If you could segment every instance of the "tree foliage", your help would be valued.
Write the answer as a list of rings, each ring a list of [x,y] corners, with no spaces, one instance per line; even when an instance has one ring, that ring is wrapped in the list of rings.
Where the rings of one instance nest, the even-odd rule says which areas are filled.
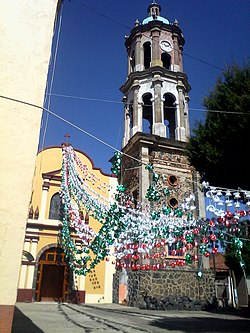
[[[248,159],[250,140],[250,62],[242,66],[235,64],[228,67],[217,80],[214,88],[204,99],[203,103],[207,111],[205,122],[198,122],[195,127],[187,145],[187,155],[190,162],[202,176],[204,180],[215,186],[234,188],[250,189],[250,172]]]

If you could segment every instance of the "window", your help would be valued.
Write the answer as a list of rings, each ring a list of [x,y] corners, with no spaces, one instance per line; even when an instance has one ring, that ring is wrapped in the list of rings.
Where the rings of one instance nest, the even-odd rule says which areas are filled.
[[[176,176],[174,175],[169,175],[168,178],[168,182],[170,186],[176,186],[178,184],[178,180]]]
[[[60,220],[61,218],[61,207],[62,209],[61,199],[59,193],[55,193],[52,197],[50,203],[49,219],[53,219]]]

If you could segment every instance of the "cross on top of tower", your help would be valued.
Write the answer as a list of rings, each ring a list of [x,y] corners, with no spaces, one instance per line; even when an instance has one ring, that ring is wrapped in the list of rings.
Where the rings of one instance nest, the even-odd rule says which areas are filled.
[[[69,140],[70,136],[69,133],[66,133],[64,136],[66,139],[64,143],[62,145],[67,146],[71,145],[69,144]]]

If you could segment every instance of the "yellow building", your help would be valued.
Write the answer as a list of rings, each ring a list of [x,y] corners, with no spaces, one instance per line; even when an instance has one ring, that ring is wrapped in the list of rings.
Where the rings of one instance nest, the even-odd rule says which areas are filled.
[[[112,303],[112,292],[113,274],[115,271],[115,263],[113,258],[102,261],[87,275],[76,275],[70,270],[61,245],[61,239],[62,225],[60,212],[61,202],[60,194],[62,159],[62,147],[48,147],[39,152],[37,157],[31,197],[23,251],[23,256],[22,265],[20,269],[17,301],[21,302],[44,301],[62,301],[86,303]],[[117,178],[104,173],[99,169],[95,168],[90,158],[80,150],[74,150],[84,166],[84,176],[82,169],[80,172],[90,190],[96,193],[102,198],[110,202],[117,185]],[[101,224],[90,215],[82,211],[82,221],[96,231],[100,229]],[[80,245],[81,241],[77,234],[74,232],[72,238],[76,246]]]

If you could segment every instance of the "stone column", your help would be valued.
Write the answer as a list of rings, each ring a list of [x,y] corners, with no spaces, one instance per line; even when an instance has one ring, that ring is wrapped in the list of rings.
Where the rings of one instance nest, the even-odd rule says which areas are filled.
[[[139,120],[140,122],[138,115],[138,109],[139,105],[138,102],[138,98],[139,90],[140,86],[138,81],[135,81],[133,87],[134,96],[133,97],[134,104],[133,105],[133,126],[131,130],[131,136],[130,134],[131,138],[135,133],[139,131]]]
[[[179,48],[179,69],[182,73],[183,71],[183,56],[182,55],[183,51],[183,47],[181,45]]]
[[[44,219],[46,218],[45,214],[46,216],[46,209],[47,201],[49,186],[49,181],[48,179],[44,179],[44,181],[42,191],[41,206],[40,210],[39,219]]]
[[[172,62],[173,66],[172,70],[176,72],[179,71],[180,71],[179,60],[179,49],[178,40],[178,36],[177,34],[173,34],[173,52],[174,56]]]
[[[31,289],[32,289],[33,281],[34,277],[34,273],[35,267],[34,265],[30,265],[28,266],[27,283],[26,288]],[[37,249],[38,239],[32,239],[30,246],[30,252],[35,259],[36,257],[36,253]]]
[[[20,270],[19,277],[18,289],[24,289],[26,286],[27,267],[27,265],[23,265],[22,263]],[[29,238],[28,241],[26,238],[24,245],[24,250],[28,252],[30,251],[30,242]]]
[[[125,96],[123,97],[124,109],[124,133],[122,147],[123,147],[128,143],[130,136],[130,121],[129,108],[127,104],[127,97]]]
[[[190,135],[189,117],[188,106],[188,104],[190,99],[188,95],[189,94],[185,94],[185,101],[184,118],[184,126],[186,130],[186,140],[188,140],[188,138]]]
[[[151,31],[152,41],[152,59],[151,66],[162,66],[162,63],[160,57],[160,51],[159,38],[161,30],[157,28]]]
[[[159,74],[153,77],[152,83],[154,88],[153,110],[153,124],[152,133],[158,135],[162,137],[166,137],[166,127],[164,123],[163,109],[163,105],[161,96],[162,84],[162,80]]]
[[[185,88],[182,82],[178,82],[177,88],[178,92],[178,105],[179,107],[176,116],[176,139],[182,141],[186,141],[186,134],[184,120],[185,101],[184,96],[184,90]]]
[[[135,41],[135,71],[142,71],[143,69],[143,65],[141,61],[141,35],[137,35]]]
[[[132,72],[131,65],[131,49],[129,46],[127,49],[127,56],[128,54],[127,59],[127,69],[128,75]]]

